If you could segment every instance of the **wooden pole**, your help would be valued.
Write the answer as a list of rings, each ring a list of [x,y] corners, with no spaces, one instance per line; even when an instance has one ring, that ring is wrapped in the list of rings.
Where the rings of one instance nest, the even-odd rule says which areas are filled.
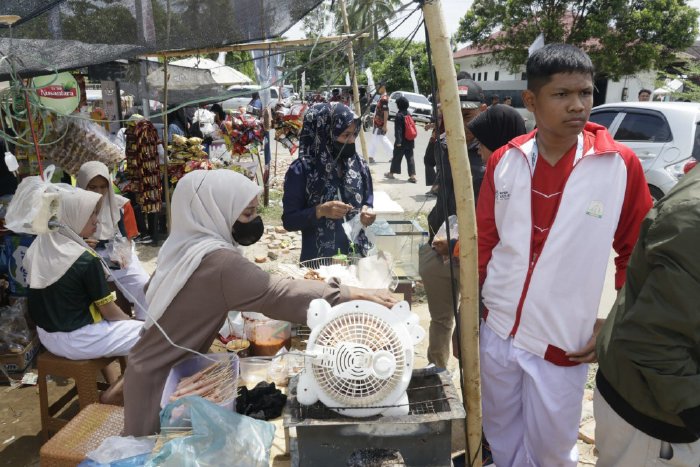
[[[476,223],[472,180],[467,147],[457,88],[455,67],[453,62],[449,39],[444,20],[440,0],[432,0],[423,4],[423,11],[432,51],[432,59],[435,67],[447,138],[448,153],[453,175],[453,180],[459,226],[460,250],[459,264],[461,301],[459,318],[460,330],[460,347],[463,369],[462,390],[467,412],[467,452],[470,457],[465,464],[471,466],[482,466],[481,456],[482,418],[480,385],[479,340],[478,273],[477,264]]]
[[[163,122],[164,125],[163,130],[164,162],[165,170],[164,178],[165,182],[165,186],[166,222],[168,232],[170,232],[171,222],[171,200],[169,182],[169,165],[168,142],[168,61],[167,57],[163,56],[164,66],[163,106],[164,111]]]
[[[197,55],[202,55],[219,52],[272,49],[281,49],[295,47],[302,47],[316,44],[317,43],[340,42],[349,39],[355,39],[363,37],[369,37],[369,33],[360,33],[358,34],[330,36],[326,37],[303,39],[295,39],[268,41],[269,40],[229,45],[199,49],[192,49],[172,51],[164,51],[159,54],[165,57],[171,57]],[[147,58],[147,55],[141,57]]]
[[[362,117],[356,73],[352,42],[348,42],[347,49],[349,64],[349,69],[353,92],[353,97],[355,112],[359,117]],[[343,20],[344,34],[349,35],[350,31],[346,8],[345,0],[339,0]],[[369,156],[367,150],[364,131],[360,123],[360,129],[359,133],[362,152],[364,158],[367,162]]]

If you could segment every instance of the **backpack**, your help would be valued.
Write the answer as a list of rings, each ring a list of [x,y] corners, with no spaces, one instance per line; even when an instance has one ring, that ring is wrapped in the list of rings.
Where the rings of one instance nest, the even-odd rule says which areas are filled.
[[[413,119],[409,113],[404,116],[404,139],[411,141],[415,140],[417,136],[417,130]]]

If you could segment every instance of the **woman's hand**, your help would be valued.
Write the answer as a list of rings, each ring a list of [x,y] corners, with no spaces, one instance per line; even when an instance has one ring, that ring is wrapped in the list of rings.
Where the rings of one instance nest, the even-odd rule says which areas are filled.
[[[85,241],[90,247],[90,248],[95,249],[97,246],[99,242],[99,241],[93,238],[89,238],[85,239]]]
[[[349,287],[351,294],[351,300],[365,300],[377,303],[388,308],[394,307],[393,306],[400,301],[389,291],[385,289],[365,289],[353,287]]]
[[[376,215],[370,207],[365,205],[362,208],[360,216],[360,220],[363,226],[367,227],[373,224],[376,219]]]
[[[336,220],[343,219],[352,208],[352,206],[348,204],[344,203],[340,201],[330,201],[316,206],[316,218],[319,219],[323,217]]]

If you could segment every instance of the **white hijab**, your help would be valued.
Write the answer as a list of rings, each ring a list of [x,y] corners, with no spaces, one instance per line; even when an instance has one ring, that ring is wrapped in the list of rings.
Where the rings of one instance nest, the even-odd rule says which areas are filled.
[[[171,209],[171,232],[158,254],[156,271],[152,278],[146,294],[148,306],[148,317],[145,324],[146,328],[150,327],[154,320],[158,320],[201,263],[203,257],[209,253],[221,249],[233,249],[237,246],[232,237],[232,227],[247,206],[262,191],[257,185],[241,174],[224,169],[210,171],[196,170],[185,175],[178,183],[173,195]],[[207,284],[203,284],[202,296],[207,294],[206,288]]]
[[[38,235],[27,251],[23,264],[28,273],[29,284],[32,289],[42,289],[51,285],[60,279],[80,256],[85,252],[85,248],[58,231]],[[102,196],[96,193],[78,189],[68,192],[64,191],[60,192],[59,221],[79,235],[85,225],[89,219]]]
[[[108,168],[104,163],[97,161],[91,161],[83,164],[80,168],[76,178],[76,183],[78,187],[86,190],[88,185],[93,178],[100,175],[108,181],[108,193],[103,201],[101,209],[98,215],[98,223],[95,235],[97,240],[112,240],[118,231],[118,223],[121,218],[121,208],[128,202],[127,198],[115,194],[112,185],[112,178]]]

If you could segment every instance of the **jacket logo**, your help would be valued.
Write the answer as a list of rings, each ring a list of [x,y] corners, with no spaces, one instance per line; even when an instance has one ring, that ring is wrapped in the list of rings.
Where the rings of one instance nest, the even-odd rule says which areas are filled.
[[[511,194],[508,190],[504,190],[502,191],[496,191],[495,195],[495,199],[498,201],[506,201],[510,199]]]
[[[604,213],[604,207],[602,201],[595,200],[590,203],[586,212],[587,215],[597,218],[602,218]]]

